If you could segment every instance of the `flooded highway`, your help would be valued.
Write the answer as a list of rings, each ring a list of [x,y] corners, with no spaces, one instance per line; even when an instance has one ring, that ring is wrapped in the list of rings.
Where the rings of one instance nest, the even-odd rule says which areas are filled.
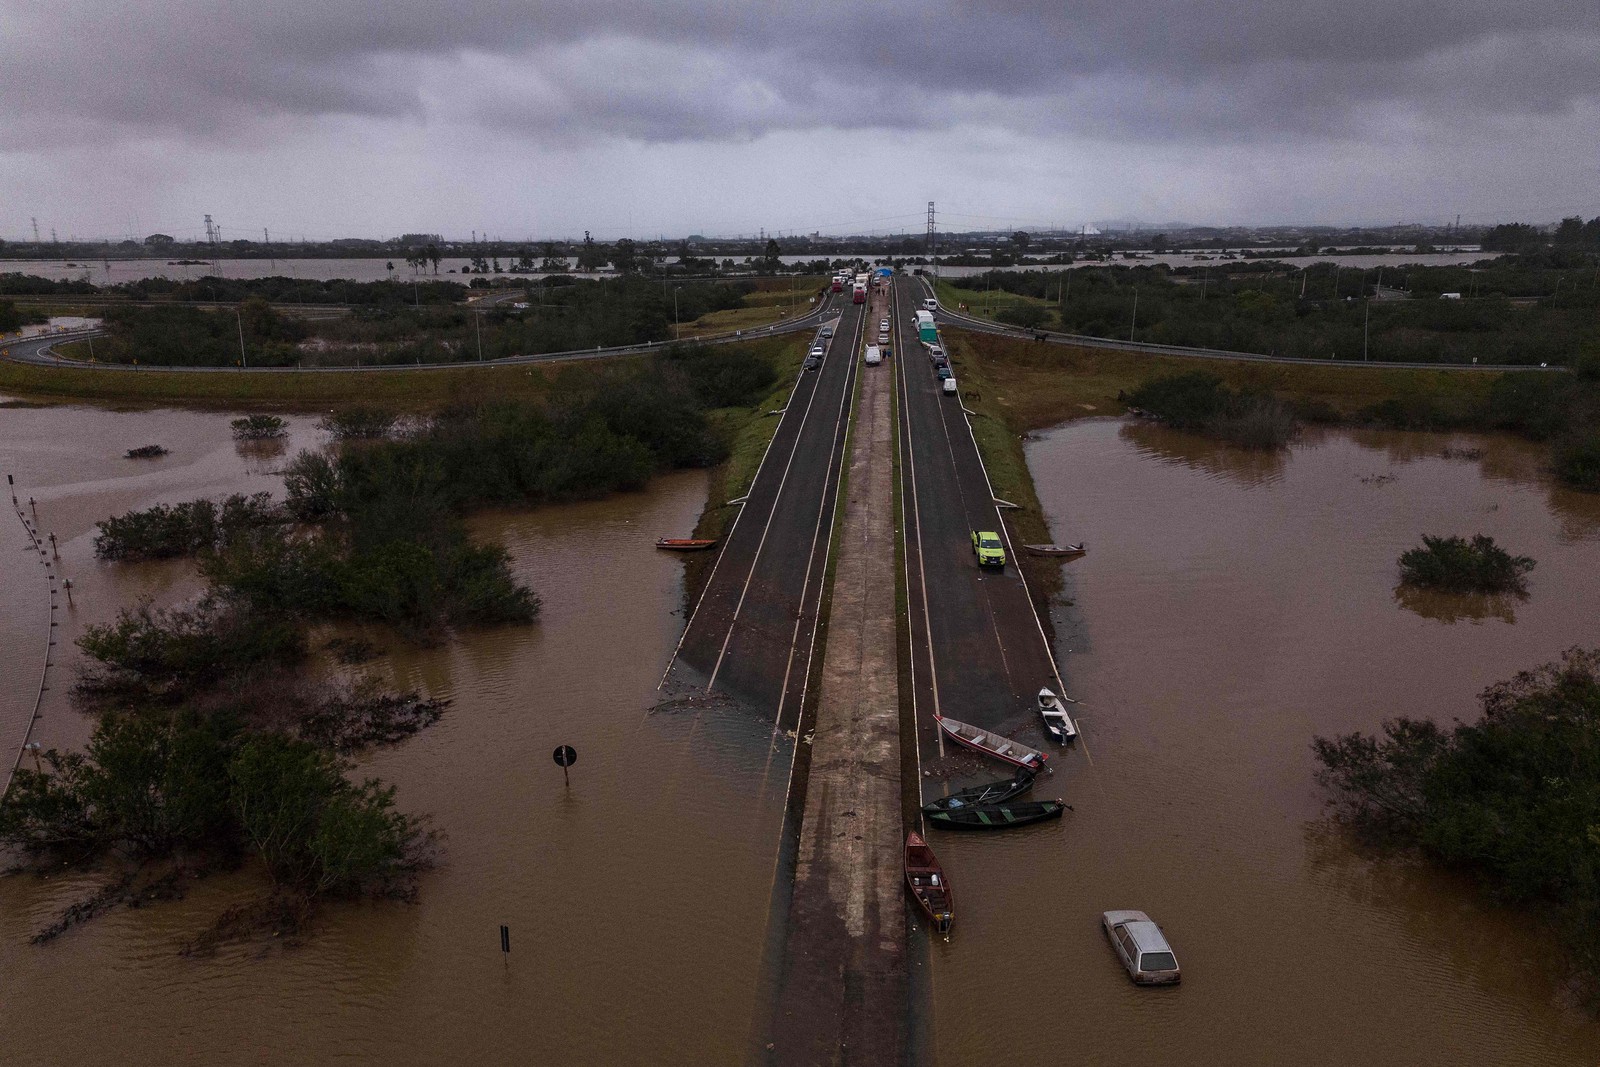
[[[1086,420],[1039,437],[1028,453],[1057,540],[1088,541],[1055,612],[1056,654],[1082,717],[1085,751],[1037,792],[1075,805],[1062,822],[995,837],[934,839],[963,904],[953,939],[931,942],[932,1040],[939,1063],[1570,1064],[1600,1057],[1600,1025],[1568,1001],[1551,943],[1453,878],[1364,858],[1325,825],[1309,747],[1312,734],[1373,728],[1388,714],[1473,715],[1481,687],[1597,637],[1592,604],[1600,601],[1600,499],[1554,490],[1542,477],[1543,449],[1501,438],[1334,432],[1310,434],[1284,456],[1262,456],[1126,420]],[[185,900],[110,913],[42,947],[28,937],[98,883],[94,874],[0,878],[0,1033],[34,1062],[160,1064],[318,1062],[743,1063],[756,1016],[783,795],[762,787],[771,721],[685,709],[651,714],[656,685],[683,628],[682,561],[652,548],[655,537],[691,529],[705,501],[706,478],[694,473],[659,478],[647,492],[527,513],[478,515],[473,528],[503,541],[545,606],[533,627],[471,632],[431,649],[368,632],[385,654],[371,665],[385,681],[454,700],[439,725],[363,763],[447,835],[442,866],[422,878],[419,903],[332,905],[298,945],[254,944],[193,960],[178,946],[262,887],[250,870],[196,882]],[[322,440],[313,419],[291,416],[291,443],[266,453],[233,443],[223,413],[0,407],[0,462],[38,501],[41,528],[57,532],[77,604],[62,625],[60,669],[71,671],[73,637],[142,597],[172,604],[198,588],[188,564],[103,565],[91,558],[94,521],[150,503],[276,489],[282,459]],[[1425,532],[1483,532],[1538,560],[1527,600],[1489,603],[1395,597],[1394,558]],[[1141,907],[1164,924],[1186,972],[1181,989],[1137,990],[1125,980],[1095,923],[1101,910]],[[61,674],[35,737],[67,747],[87,736]],[[38,606],[6,603],[7,626],[32,635]],[[578,749],[569,791],[549,753],[558,743]],[[122,451],[154,441],[173,454],[141,465]],[[511,927],[510,960],[499,954],[499,924]]]
[[[965,905],[955,939],[934,945],[934,1016],[941,1064],[996,1062],[996,1018],[971,996],[1004,975],[1005,1017],[1029,1036],[1004,1042],[1007,1064],[1577,1064],[1600,1056],[1600,1025],[1566,1000],[1556,948],[1520,915],[1481,904],[1465,882],[1402,863],[1373,865],[1325,825],[1309,744],[1313,734],[1375,729],[1387,715],[1475,716],[1481,688],[1600,637],[1600,498],[1553,489],[1542,480],[1543,449],[1508,439],[1396,433],[1314,432],[1283,456],[1252,453],[1148,424],[1094,419],[1046,433],[1029,445],[1029,463],[1057,540],[1086,540],[1090,554],[1067,567],[1066,604],[1054,611],[1059,656],[1093,762],[1034,789],[1076,805],[1061,824],[985,840],[949,835],[934,841]],[[1481,533],[1538,560],[1527,600],[1494,607],[1397,600],[1395,558],[1425,533]],[[1102,910],[1141,908],[1162,923],[1185,971],[1180,989],[1142,990],[1129,984],[1096,924]]]

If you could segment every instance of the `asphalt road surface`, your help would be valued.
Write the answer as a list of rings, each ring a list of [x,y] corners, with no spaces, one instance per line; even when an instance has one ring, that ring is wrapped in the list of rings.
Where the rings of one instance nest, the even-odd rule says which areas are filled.
[[[860,340],[863,307],[834,299],[828,302],[840,317],[820,370],[802,372],[736,521],[717,550],[720,554],[660,687],[665,700],[718,697],[736,701],[771,719],[777,731],[794,729],[803,705],[822,595]]]
[[[926,800],[944,793],[947,786],[1006,776],[1004,765],[943,742],[932,718],[936,713],[1014,738],[1050,753],[1055,763],[1062,759],[1058,746],[1046,741],[1036,709],[1036,694],[1043,685],[1061,693],[1064,687],[1017,565],[1017,549],[997,507],[959,396],[945,395],[916,333],[914,316],[925,294],[919,281],[903,277],[895,280],[894,365],[900,396],[901,470],[912,682],[922,767],[936,773],[921,779]],[[971,530],[998,532],[1006,545],[1006,568],[979,568],[969,539]],[[962,366],[953,366],[959,384]]]

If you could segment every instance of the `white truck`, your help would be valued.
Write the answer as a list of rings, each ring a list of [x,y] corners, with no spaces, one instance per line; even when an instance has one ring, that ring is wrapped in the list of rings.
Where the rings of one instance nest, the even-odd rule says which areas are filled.
[[[882,363],[882,356],[880,347],[876,345],[868,345],[865,350],[864,364],[868,366],[876,366]]]

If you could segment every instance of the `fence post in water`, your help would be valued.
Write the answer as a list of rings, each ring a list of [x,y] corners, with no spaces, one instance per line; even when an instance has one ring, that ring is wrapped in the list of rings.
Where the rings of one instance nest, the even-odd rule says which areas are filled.
[[[509,926],[501,923],[500,928],[500,938],[503,960],[508,969],[509,964]]]
[[[560,745],[553,752],[553,761],[563,768],[564,784],[570,788],[570,780],[568,768],[576,762],[577,755],[575,749],[568,745]]]

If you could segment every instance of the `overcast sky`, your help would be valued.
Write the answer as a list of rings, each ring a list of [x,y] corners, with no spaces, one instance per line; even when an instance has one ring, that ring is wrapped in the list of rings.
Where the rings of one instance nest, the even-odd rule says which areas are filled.
[[[251,2],[0,0],[0,238],[30,237],[30,217],[63,236],[198,235],[209,211],[229,238],[383,236],[409,231],[527,236],[782,232],[921,232],[927,200],[938,202],[941,228],[1074,226],[1124,220],[1224,223],[1542,220],[1600,213],[1600,0],[1004,0],[759,3],[734,0],[255,0]]]

